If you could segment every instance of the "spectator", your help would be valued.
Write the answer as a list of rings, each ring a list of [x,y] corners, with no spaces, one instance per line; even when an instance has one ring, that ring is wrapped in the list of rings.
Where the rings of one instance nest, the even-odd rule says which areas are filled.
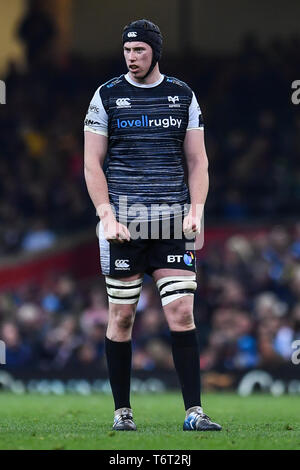
[[[22,247],[24,251],[30,252],[34,252],[43,250],[51,248],[54,245],[56,238],[55,234],[50,230],[47,227],[44,221],[40,219],[33,222],[32,228],[28,230],[24,237],[22,241]]]
[[[8,369],[19,369],[23,367],[28,366],[33,364],[33,357],[32,350],[29,344],[27,344],[21,339],[19,330],[17,326],[12,322],[7,321],[2,324],[1,331],[1,338],[4,342],[6,346],[6,363],[5,367]]]
[[[300,338],[299,261],[292,256],[291,249],[298,237],[298,231],[292,228],[288,234],[272,230],[254,238],[237,236],[228,238],[225,243],[208,246],[199,261],[198,272],[199,285],[195,299],[195,319],[198,325],[200,345],[200,361],[202,369],[227,372],[290,362],[292,341]],[[16,353],[24,350],[25,365],[34,365],[37,369],[48,370],[64,369],[73,366],[93,365],[97,367],[105,367],[103,343],[106,329],[108,314],[104,283],[91,281],[82,284],[69,274],[50,275],[41,283],[28,285],[0,294],[0,331],[7,338],[14,355],[10,363],[21,361],[21,356]],[[168,369],[170,365],[170,353],[169,333],[161,308],[159,296],[153,282],[145,278],[133,333],[133,366],[140,369],[152,370],[157,367]],[[265,257],[268,246],[280,253],[284,275],[274,278]]]
[[[28,0],[28,10],[24,18],[19,26],[18,33],[19,37],[24,41],[26,49],[26,53],[29,66],[32,67],[36,66],[41,60],[48,56],[51,51],[50,48],[55,35],[55,25],[51,19],[42,8],[40,0]]]

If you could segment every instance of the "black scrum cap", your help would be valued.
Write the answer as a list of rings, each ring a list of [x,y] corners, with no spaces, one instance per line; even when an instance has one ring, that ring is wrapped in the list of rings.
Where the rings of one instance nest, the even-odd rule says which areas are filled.
[[[144,42],[150,45],[153,51],[153,56],[151,65],[149,70],[144,78],[151,72],[156,64],[159,60],[161,56],[162,48],[162,36],[159,27],[150,21],[143,19],[141,20],[133,21],[128,25],[124,27],[122,38],[123,46],[125,42],[139,41]]]

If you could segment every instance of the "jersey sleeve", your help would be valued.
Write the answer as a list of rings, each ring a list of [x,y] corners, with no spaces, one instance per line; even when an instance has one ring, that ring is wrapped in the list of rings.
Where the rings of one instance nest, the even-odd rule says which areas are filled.
[[[104,107],[102,101],[100,93],[100,86],[95,93],[91,101],[85,118],[84,125],[84,131],[87,131],[106,136],[108,135],[108,116]]]
[[[187,130],[198,129],[199,129],[203,130],[204,128],[203,118],[201,110],[195,95],[193,91],[193,93],[191,103],[189,107],[189,119],[188,123]]]

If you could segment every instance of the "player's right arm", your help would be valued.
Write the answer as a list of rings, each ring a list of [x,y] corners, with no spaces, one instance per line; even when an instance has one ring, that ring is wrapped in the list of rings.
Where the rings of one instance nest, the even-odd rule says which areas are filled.
[[[107,117],[100,98],[99,90],[97,90],[90,105],[85,122],[84,165],[84,172],[87,189],[102,223],[105,237],[108,241],[113,242],[124,243],[124,240],[130,240],[130,234],[128,229],[117,221],[109,201],[108,187],[105,175],[103,171],[103,166],[107,151],[108,144],[107,129]]]
[[[107,137],[103,135],[97,134],[89,131],[85,131],[84,169],[85,179],[88,191],[98,214],[103,225],[105,239],[112,242],[124,243],[124,240],[130,240],[130,235],[128,229],[117,221],[114,214],[109,201],[108,188],[106,178],[102,169],[107,150]]]

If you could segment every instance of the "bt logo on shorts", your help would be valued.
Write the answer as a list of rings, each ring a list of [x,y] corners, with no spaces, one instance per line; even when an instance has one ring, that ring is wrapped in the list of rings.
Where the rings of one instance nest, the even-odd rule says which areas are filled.
[[[167,262],[169,263],[180,262],[182,257],[184,256],[182,255],[168,255],[167,258]]]
[[[195,258],[194,254],[190,251],[187,251],[184,256],[184,261],[186,265],[191,266],[193,265],[194,258]]]
[[[193,264],[194,258],[195,258],[193,253],[191,251],[187,251],[184,255],[168,255],[167,257],[167,261],[168,263],[181,262],[182,257],[184,262],[187,266],[192,266]]]

